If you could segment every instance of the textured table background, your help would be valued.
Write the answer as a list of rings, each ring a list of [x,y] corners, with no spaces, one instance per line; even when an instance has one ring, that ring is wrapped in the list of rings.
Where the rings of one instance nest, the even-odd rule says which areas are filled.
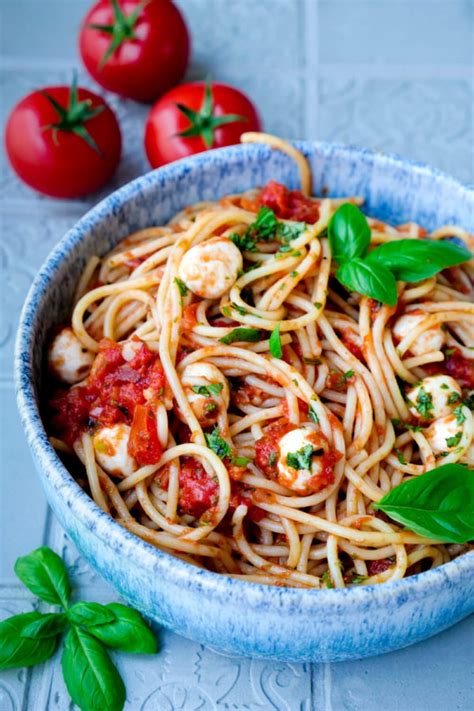
[[[427,161],[474,184],[473,60],[474,44],[474,2],[462,0],[178,0],[190,24],[194,42],[190,78],[211,76],[240,86],[259,105],[267,129],[282,136],[328,139],[369,146]],[[397,653],[365,661],[328,665],[279,664],[225,657],[163,630],[161,652],[156,658],[119,657],[118,664],[127,682],[129,711],[285,710],[292,711],[406,711],[449,711],[473,708],[474,622],[472,618],[427,642]],[[11,369],[14,337],[20,306],[36,270],[51,248],[85,210],[112,189],[148,169],[142,148],[143,121],[148,108],[107,96],[119,115],[125,140],[123,161],[112,185],[86,201],[63,202],[44,199],[19,183],[3,160],[0,170],[0,306],[1,497],[0,502],[0,617],[32,609],[32,599],[19,585],[11,570],[16,557],[43,543],[65,555],[81,596],[108,601],[117,596],[82,561],[49,512],[31,461],[15,408]],[[19,98],[37,86],[71,81],[72,68],[78,65],[75,42],[77,28],[90,0],[0,0],[1,38],[1,107],[2,118]],[[33,670],[3,673],[0,677],[0,711],[63,711],[71,708],[62,679],[58,657],[53,662]],[[79,83],[95,88],[82,71]]]

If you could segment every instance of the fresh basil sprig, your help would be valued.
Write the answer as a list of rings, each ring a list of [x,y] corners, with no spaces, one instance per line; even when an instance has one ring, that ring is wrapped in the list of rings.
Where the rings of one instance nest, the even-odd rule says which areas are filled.
[[[459,464],[448,464],[432,470],[398,485],[377,502],[373,504],[374,508],[385,512],[389,517],[420,535],[450,543],[458,543],[462,544],[474,539],[474,475],[467,468]]]
[[[216,426],[211,433],[205,433],[205,437],[207,445],[219,458],[223,459],[231,456],[231,450],[230,446],[226,440],[221,437],[219,432],[219,428]]]
[[[285,245],[287,245],[294,239],[300,236],[306,229],[306,224],[302,222],[285,223],[278,220],[273,210],[266,206],[260,206],[256,220],[250,224],[242,235],[235,233],[229,237],[237,247],[242,251],[248,251],[253,252],[257,251],[256,245],[258,241],[266,241],[277,239]]]
[[[348,289],[393,306],[397,303],[397,294],[396,281],[417,282],[433,276],[445,268],[463,263],[471,258],[470,252],[450,242],[444,241],[407,239],[397,240],[380,245],[369,253],[371,231],[366,218],[356,206],[350,203],[344,203],[334,213],[328,225],[328,237],[333,259],[339,266],[336,272],[336,278]]]
[[[79,601],[70,606],[71,588],[66,568],[60,557],[47,547],[42,547],[18,559],[15,565],[15,570],[19,578],[33,593],[46,602],[63,607],[63,611],[56,613],[43,613],[36,611],[13,616],[0,623],[0,669],[24,667],[39,664],[52,657],[56,650],[63,634],[67,630],[62,659],[63,676],[70,696],[82,711],[120,711],[124,706],[126,694],[123,682],[107,651],[106,646],[130,653],[157,653],[157,642],[155,636],[138,612],[119,603],[103,604]]]

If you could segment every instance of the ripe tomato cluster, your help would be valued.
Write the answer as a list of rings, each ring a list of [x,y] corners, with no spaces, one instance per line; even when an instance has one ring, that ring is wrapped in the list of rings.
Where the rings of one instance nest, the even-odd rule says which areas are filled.
[[[156,102],[150,112],[145,129],[145,151],[153,168],[202,151],[238,143],[243,131],[258,131],[261,127],[259,116],[251,101],[240,91],[224,84],[199,81],[181,84],[188,65],[191,43],[185,20],[173,0],[98,0],[86,14],[79,33],[79,51],[85,68],[100,86],[127,99],[144,102]],[[71,86],[44,87],[27,95],[11,111],[5,130],[6,151],[14,171],[29,186],[51,197],[76,198],[96,190],[109,180],[119,164],[122,144],[119,124],[114,113],[102,96],[77,86],[75,78]]]

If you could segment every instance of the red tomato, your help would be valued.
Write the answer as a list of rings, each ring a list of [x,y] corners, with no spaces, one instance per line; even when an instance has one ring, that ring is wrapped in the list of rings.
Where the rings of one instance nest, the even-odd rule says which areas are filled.
[[[84,64],[90,74],[101,86],[122,96],[145,102],[154,100],[181,80],[186,70],[190,51],[190,41],[187,28],[179,9],[169,0],[150,0],[146,1],[130,0],[98,0],[89,11],[84,20],[79,37],[79,49]]]
[[[113,174],[119,162],[121,150],[121,134],[115,115],[101,97],[83,88],[76,88],[75,82],[71,88],[65,86],[49,87],[29,94],[14,107],[8,119],[5,132],[6,149],[11,165],[19,177],[32,188],[53,197],[74,198],[90,193],[102,186]]]
[[[133,418],[128,446],[128,450],[131,456],[135,458],[139,466],[143,466],[157,463],[162,455],[163,449],[158,439],[155,413],[151,405],[147,404],[145,405],[136,405]]]
[[[248,131],[261,131],[261,124],[257,111],[247,97],[237,89],[220,83],[193,82],[175,87],[155,103],[148,117],[145,133],[145,148],[151,166],[156,167],[209,149],[222,147],[239,143],[241,134]]]
[[[278,218],[305,222],[309,224],[314,224],[319,218],[319,205],[313,200],[307,197],[298,190],[290,190],[284,185],[271,180],[253,200],[242,199],[242,207],[257,212],[259,208],[263,205],[272,209]]]

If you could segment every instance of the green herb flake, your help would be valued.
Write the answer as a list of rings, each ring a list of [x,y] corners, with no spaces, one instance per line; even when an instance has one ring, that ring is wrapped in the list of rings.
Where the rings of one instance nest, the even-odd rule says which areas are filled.
[[[272,451],[269,456],[268,461],[269,466],[274,467],[276,463],[277,459],[277,453],[274,451]]]
[[[410,424],[402,421],[396,418],[392,418],[392,423],[395,427],[399,427],[406,430],[416,432],[422,432],[423,430],[422,426],[412,425]]]
[[[293,271],[290,273],[290,277],[295,278],[299,275],[298,271]]]
[[[460,425],[464,423],[466,419],[466,417],[462,409],[462,405],[458,405],[453,411],[454,416],[455,414],[457,424]]]
[[[311,365],[316,366],[321,365],[322,362],[320,358],[315,358],[303,357],[303,362],[307,365]]]
[[[449,448],[457,447],[460,441],[462,436],[462,432],[459,432],[455,434],[457,435],[451,436],[453,437],[446,438],[446,443]]]
[[[308,414],[309,418],[316,424],[319,424],[319,420],[318,416],[312,407],[309,407]]]
[[[269,341],[269,347],[271,355],[276,358],[281,359],[283,354],[280,335],[280,328],[281,324],[279,323],[272,332]]]
[[[417,398],[417,402],[416,407],[417,411],[426,419],[430,418],[434,408],[433,404],[432,395],[426,392],[424,388],[420,387]]]
[[[218,340],[224,344],[229,345],[235,342],[258,342],[261,338],[261,331],[257,329],[251,328],[246,328],[240,327],[233,330],[229,333],[223,337]]]
[[[353,370],[349,370],[342,374],[342,378],[344,381],[348,381],[350,379],[355,376],[355,371]]]
[[[248,463],[250,463],[252,460],[248,458],[241,456],[237,456],[239,457],[233,457],[231,461],[233,465],[241,467],[246,467]]]
[[[319,308],[320,310],[323,306],[322,302],[315,302],[314,304],[315,308],[319,310]]]
[[[310,469],[311,465],[311,461],[315,451],[314,447],[310,444],[304,446],[300,449],[295,452],[289,453],[286,458],[286,463],[291,467],[297,470],[306,469]]]
[[[212,383],[207,386],[201,385],[191,386],[194,393],[205,396],[210,397],[213,395],[218,395],[222,391],[224,387],[222,383]]]
[[[206,442],[208,447],[220,458],[223,459],[231,456],[231,449],[229,444],[220,436],[217,425],[211,433],[205,433]]]
[[[461,398],[460,394],[458,392],[454,391],[452,391],[449,396],[448,399],[448,404],[454,404],[460,400]]]
[[[233,302],[231,304],[231,308],[235,311],[241,315],[246,315],[249,313],[247,309]]]
[[[407,461],[400,450],[396,448],[395,452],[400,463],[400,464],[405,465],[407,464]]]
[[[449,389],[449,385],[445,383],[444,383],[440,385],[440,389],[447,390],[445,389]]]
[[[321,579],[327,589],[334,589],[334,586],[335,587],[333,583],[328,569],[327,571],[324,571],[321,577]]]
[[[183,297],[187,295],[188,291],[187,287],[182,280],[175,276],[174,281],[177,285],[181,296]]]
[[[351,584],[360,584],[364,582],[368,579],[368,576],[356,574],[354,575],[353,575],[350,581]]]

